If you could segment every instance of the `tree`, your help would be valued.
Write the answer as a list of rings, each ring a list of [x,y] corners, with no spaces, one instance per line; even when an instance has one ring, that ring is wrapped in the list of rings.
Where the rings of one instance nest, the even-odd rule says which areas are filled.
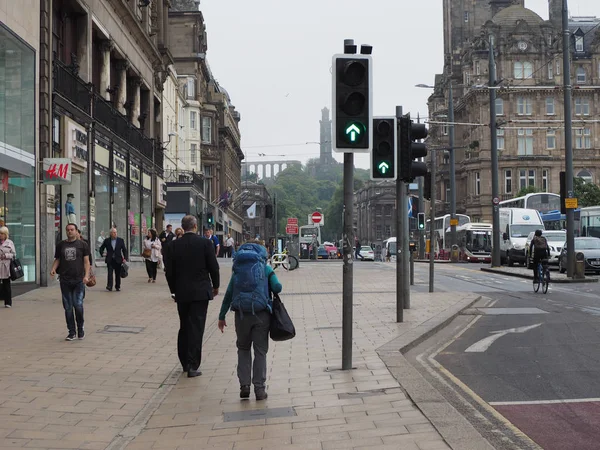
[[[579,177],[574,177],[573,181],[575,197],[578,199],[578,205],[580,208],[584,207],[600,205],[600,188],[595,184],[591,182],[587,182],[583,179]]]
[[[258,183],[258,177],[257,173],[252,172],[247,174],[246,174],[243,181],[253,182],[254,183]]]
[[[534,186],[528,186],[523,188],[515,195],[518,197],[524,196],[531,193],[536,193],[540,191]]]

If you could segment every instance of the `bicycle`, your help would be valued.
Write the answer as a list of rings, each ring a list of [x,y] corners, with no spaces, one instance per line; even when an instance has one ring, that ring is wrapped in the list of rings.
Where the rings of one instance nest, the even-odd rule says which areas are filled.
[[[548,260],[545,259],[538,263],[537,270],[538,275],[538,279],[537,284],[535,281],[533,286],[534,292],[538,292],[541,285],[543,294],[547,293],[550,281],[550,274],[548,266]]]
[[[275,271],[279,265],[287,271],[295,270],[299,266],[299,262],[297,258],[293,255],[289,255],[287,249],[279,254],[275,254],[270,258],[268,262]]]

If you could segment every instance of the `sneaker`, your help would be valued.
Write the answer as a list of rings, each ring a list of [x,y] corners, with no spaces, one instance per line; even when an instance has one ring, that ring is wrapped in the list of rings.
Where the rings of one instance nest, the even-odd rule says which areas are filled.
[[[257,401],[259,401],[267,399],[268,395],[265,389],[266,388],[258,388],[256,389],[255,390],[255,396]]]
[[[85,337],[85,331],[83,330],[79,331],[78,330],[78,334],[77,336],[79,340],[83,340]]]
[[[117,289],[116,287],[116,291],[120,291],[121,290],[119,286]]]
[[[5,305],[5,308],[10,308],[13,306],[9,305]]]
[[[107,286],[106,289],[108,291],[112,291],[112,288]]]
[[[75,339],[76,335],[73,333],[72,335],[71,333],[64,339],[67,341],[73,341]]]
[[[250,396],[250,386],[248,385],[242,385],[240,388],[240,398],[245,399],[249,398]]]

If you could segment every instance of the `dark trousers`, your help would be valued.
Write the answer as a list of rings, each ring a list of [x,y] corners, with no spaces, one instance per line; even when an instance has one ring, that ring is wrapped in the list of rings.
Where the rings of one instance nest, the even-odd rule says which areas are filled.
[[[155,280],[156,280],[157,273],[158,261],[154,262],[146,258],[145,262],[147,273],[149,278]]]
[[[269,334],[271,315],[269,311],[265,310],[255,314],[235,312],[235,329],[237,338],[236,343],[238,351],[238,361],[237,374],[241,386],[253,384],[255,388],[264,388],[267,377],[267,356],[269,340]],[[252,357],[251,351],[252,347],[254,351],[254,360]]]
[[[121,282],[121,269],[122,263],[117,263],[114,259],[107,264],[108,278],[107,284],[107,288],[112,289],[113,285],[113,273],[114,271],[115,283],[115,288],[120,290]]]
[[[5,278],[7,279],[0,279],[0,299],[4,300],[5,305],[12,306],[12,297],[11,282],[10,278]]]
[[[85,289],[84,285],[82,281],[75,283],[61,281],[60,284],[63,305],[65,312],[65,316],[68,329],[70,335],[74,335],[76,331],[81,332],[84,328],[84,317],[83,300]],[[77,323],[76,326],[75,319]]]
[[[178,302],[177,305],[180,322],[180,328],[178,336],[178,355],[184,371],[196,370],[200,367],[202,352],[202,346],[209,299],[196,302]]]
[[[537,282],[539,277],[538,276],[538,264],[549,257],[546,250],[545,249],[542,251],[534,250],[533,264],[533,268],[534,282]]]

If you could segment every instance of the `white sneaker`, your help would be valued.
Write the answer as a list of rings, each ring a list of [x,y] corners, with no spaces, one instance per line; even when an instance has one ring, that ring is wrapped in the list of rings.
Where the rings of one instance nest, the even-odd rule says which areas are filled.
[[[5,308],[10,308],[13,306],[9,305],[5,305]]]

